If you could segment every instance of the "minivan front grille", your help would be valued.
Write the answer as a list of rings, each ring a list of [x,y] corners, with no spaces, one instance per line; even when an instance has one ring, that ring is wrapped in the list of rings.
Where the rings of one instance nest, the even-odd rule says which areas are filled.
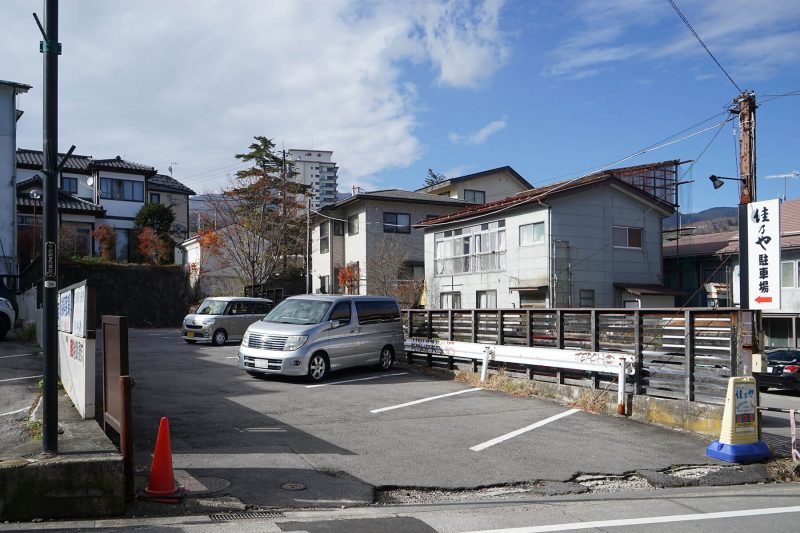
[[[256,333],[250,333],[248,341],[247,347],[261,349],[282,351],[288,336],[275,336]]]

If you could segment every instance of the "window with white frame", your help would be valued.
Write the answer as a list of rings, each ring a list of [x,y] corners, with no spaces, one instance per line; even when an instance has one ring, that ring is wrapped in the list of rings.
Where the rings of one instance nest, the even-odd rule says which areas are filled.
[[[633,248],[642,249],[642,228],[636,227],[618,226],[614,225],[613,228],[613,246],[619,248]]]
[[[435,275],[449,275],[473,272],[482,272],[504,270],[506,266],[506,255],[505,220],[502,220],[468,227],[436,233],[434,237],[435,243]]]
[[[461,292],[444,292],[440,294],[440,309],[461,309]]]
[[[537,223],[527,224],[519,226],[519,246],[528,246],[536,244],[540,244],[544,242],[544,222],[539,222]]]
[[[781,261],[781,288],[796,288],[800,287],[798,280],[800,280],[800,261]]]
[[[497,308],[497,294],[496,290],[486,290],[482,291],[476,291],[476,308],[481,309],[493,309]]]

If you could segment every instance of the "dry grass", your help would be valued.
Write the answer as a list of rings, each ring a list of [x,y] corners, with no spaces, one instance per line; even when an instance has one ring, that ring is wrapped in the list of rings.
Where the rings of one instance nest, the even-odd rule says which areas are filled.
[[[603,391],[595,391],[587,390],[581,392],[579,398],[570,404],[570,407],[581,409],[588,412],[597,413],[602,413],[606,411],[607,397],[606,393]]]
[[[498,373],[487,375],[487,382],[481,382],[480,378],[480,374],[469,372],[457,372],[454,377],[455,381],[491,390],[501,391],[516,396],[524,397],[541,396],[540,392],[536,390],[536,386],[535,382],[526,381],[507,376],[502,368]]]
[[[796,462],[789,458],[782,458],[769,461],[766,466],[769,474],[772,479],[777,482],[795,482],[800,481],[800,463]]]

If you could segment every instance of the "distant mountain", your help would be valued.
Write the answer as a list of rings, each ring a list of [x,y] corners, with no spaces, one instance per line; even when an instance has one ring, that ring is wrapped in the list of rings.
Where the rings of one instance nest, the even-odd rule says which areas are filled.
[[[681,220],[681,228],[692,226],[696,228],[695,234],[704,234],[732,230],[736,228],[738,224],[738,207],[715,207],[696,213],[680,214]],[[677,227],[677,219],[678,213],[664,219],[663,226],[663,230],[674,229]]]

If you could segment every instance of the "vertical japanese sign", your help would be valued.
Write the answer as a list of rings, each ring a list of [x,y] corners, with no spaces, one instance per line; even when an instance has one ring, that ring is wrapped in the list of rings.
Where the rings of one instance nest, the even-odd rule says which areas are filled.
[[[748,271],[749,305],[750,309],[780,309],[780,275],[781,271],[780,260],[780,203],[778,199],[748,204]]]
[[[756,432],[756,387],[754,383],[746,382],[744,383],[735,383],[735,433],[748,432]]]

